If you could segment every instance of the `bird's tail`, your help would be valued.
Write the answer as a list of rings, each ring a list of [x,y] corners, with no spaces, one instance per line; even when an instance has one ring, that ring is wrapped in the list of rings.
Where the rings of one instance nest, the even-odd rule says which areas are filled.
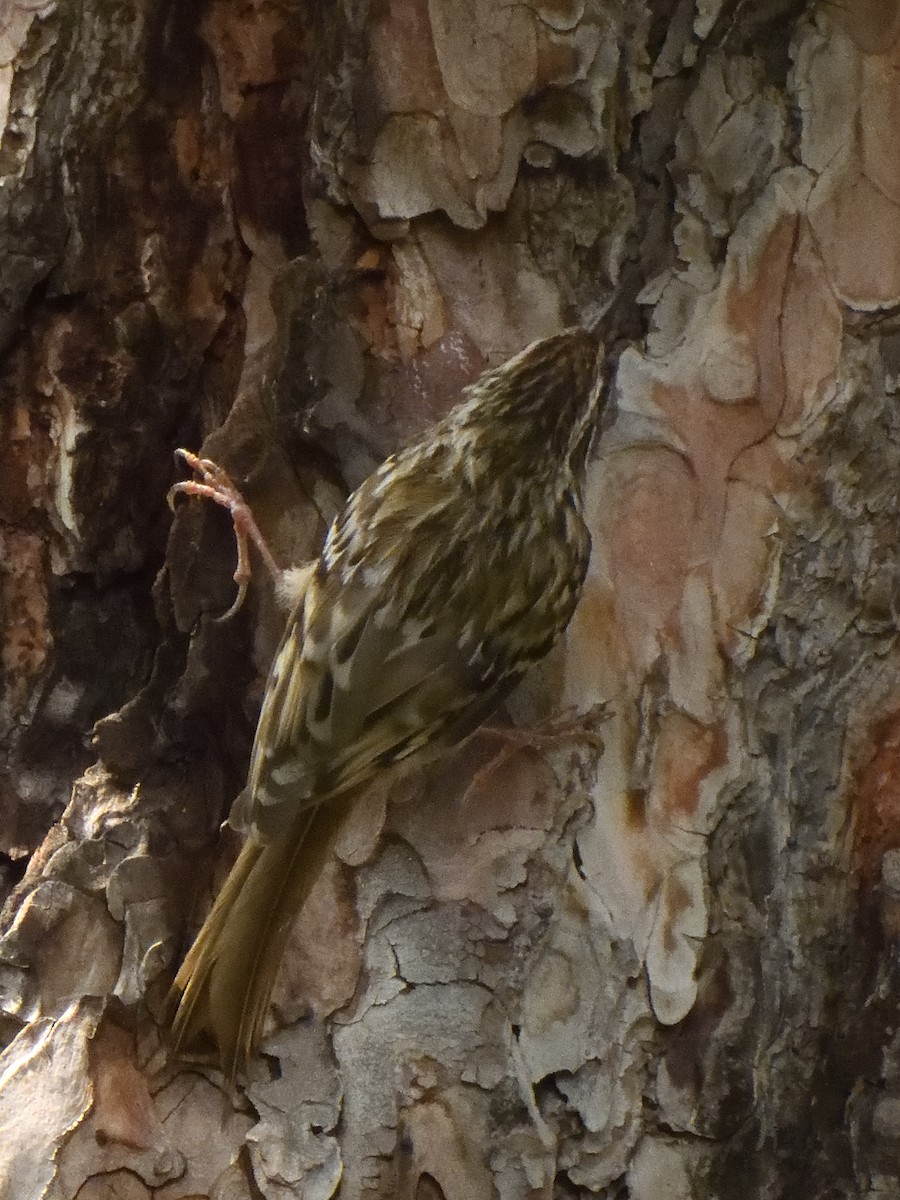
[[[218,1062],[230,1082],[245,1066],[259,1041],[274,982],[292,924],[327,861],[350,802],[339,797],[300,814],[292,827],[276,840],[263,843],[251,833],[177,975],[168,998],[175,1052],[187,1058]]]

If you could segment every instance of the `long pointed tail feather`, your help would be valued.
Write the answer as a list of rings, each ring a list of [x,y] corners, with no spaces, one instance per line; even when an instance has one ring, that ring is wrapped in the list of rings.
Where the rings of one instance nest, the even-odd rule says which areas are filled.
[[[259,1041],[275,979],[292,923],[325,865],[350,805],[349,798],[337,798],[300,814],[289,832],[267,844],[250,835],[174,980],[169,997],[174,1050],[186,1058],[217,1061],[230,1082],[244,1069]]]

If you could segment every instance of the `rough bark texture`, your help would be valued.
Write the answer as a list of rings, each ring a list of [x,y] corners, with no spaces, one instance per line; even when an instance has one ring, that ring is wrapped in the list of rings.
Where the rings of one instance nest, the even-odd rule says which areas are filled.
[[[900,325],[900,4],[895,0],[695,0],[334,0],[9,0],[0,10],[0,877],[6,902],[0,932],[0,1191],[16,1200],[405,1198],[412,1200],[863,1198],[900,1196],[900,1048],[896,938],[900,929]],[[596,320],[609,304],[609,416],[590,473],[592,572],[566,641],[509,706],[519,725],[609,701],[603,757],[576,741],[501,744],[486,737],[361,808],[299,923],[278,985],[271,1035],[247,1085],[231,1097],[217,1076],[168,1061],[157,1022],[168,981],[235,849],[217,829],[242,782],[263,680],[283,620],[264,578],[238,619],[215,623],[233,597],[231,533],[224,515],[194,502],[166,509],[176,445],[200,446],[238,478],[282,563],[311,557],[339,501],[386,453],[429,425],[483,366],[572,321]]]

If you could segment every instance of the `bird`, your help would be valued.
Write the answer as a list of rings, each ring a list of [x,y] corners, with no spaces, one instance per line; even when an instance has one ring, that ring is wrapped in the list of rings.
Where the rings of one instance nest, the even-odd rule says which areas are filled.
[[[459,402],[417,441],[387,458],[351,495],[331,525],[319,557],[294,573],[294,604],[269,675],[251,753],[247,784],[235,802],[228,822],[246,834],[243,847],[175,978],[167,1000],[173,1053],[216,1064],[233,1084],[259,1047],[276,975],[293,921],[325,866],[342,825],[358,796],[379,777],[437,755],[467,738],[556,643],[574,613],[588,569],[591,541],[584,515],[585,463],[601,410],[603,348],[596,333],[574,326],[534,342],[463,389]],[[204,468],[204,483],[174,485],[235,508],[224,471],[183,451],[189,462]]]

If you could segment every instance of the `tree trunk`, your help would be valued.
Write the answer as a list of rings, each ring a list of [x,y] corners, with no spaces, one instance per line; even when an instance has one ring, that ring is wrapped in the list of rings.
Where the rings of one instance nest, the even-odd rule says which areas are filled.
[[[900,4],[897,0],[501,3],[464,1],[10,0],[0,14],[0,707],[3,919],[0,928],[0,1179],[12,1200],[408,1198],[414,1200],[865,1198],[900,1196],[900,1067],[895,940],[900,927],[900,324]],[[482,369],[569,323],[600,324],[607,342],[606,412],[589,471],[590,576],[565,640],[508,704],[521,737],[476,736],[456,753],[361,802],[295,930],[275,991],[270,1038],[233,1094],[217,1073],[172,1060],[161,1018],[167,987],[237,849],[218,828],[243,782],[261,690],[285,617],[262,570],[240,615],[217,622],[234,597],[232,535],[225,513],[193,499],[167,509],[176,446],[200,447],[236,478],[284,566],[314,557],[340,500],[388,453],[428,428]],[[546,723],[605,702],[604,754],[578,732],[546,737]]]

